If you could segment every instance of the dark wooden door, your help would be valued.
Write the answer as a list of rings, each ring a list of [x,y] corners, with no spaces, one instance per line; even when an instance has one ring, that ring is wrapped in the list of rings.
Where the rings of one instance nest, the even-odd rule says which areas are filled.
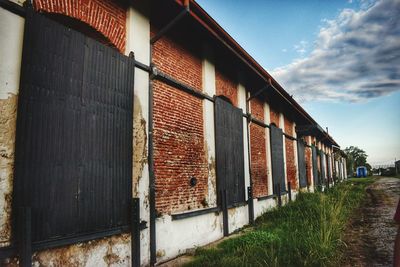
[[[17,124],[15,172],[13,206],[15,211],[22,206],[29,206],[32,210],[32,240],[36,242],[77,236],[87,233],[100,232],[128,225],[132,170],[132,125],[134,66],[134,60],[123,55],[117,51],[32,11],[28,11],[26,18]]]
[[[306,169],[305,154],[305,146],[303,140],[299,139],[297,141],[298,162],[299,178],[299,181],[300,187],[306,187],[307,185]]]
[[[281,129],[273,125],[272,124],[270,128],[271,150],[272,175],[273,181],[273,185],[274,185],[273,189],[275,194],[278,193],[277,189],[279,184],[282,192],[286,190],[285,179],[283,147],[283,133]]]
[[[217,97],[215,100],[215,118],[216,154],[217,188],[219,192],[226,191],[226,203],[228,207],[245,201],[244,168],[243,126],[243,115],[242,110],[235,107],[221,97]],[[219,200],[221,202],[221,196]]]

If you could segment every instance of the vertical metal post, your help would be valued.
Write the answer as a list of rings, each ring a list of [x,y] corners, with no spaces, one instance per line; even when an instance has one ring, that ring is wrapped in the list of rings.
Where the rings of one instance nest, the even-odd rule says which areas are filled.
[[[289,202],[293,201],[292,200],[291,184],[291,183],[292,182],[288,182],[288,190]]]
[[[279,182],[277,185],[278,191],[277,189],[278,199],[278,207],[281,207],[282,205],[281,190],[281,186]]]
[[[20,207],[19,210],[19,248],[20,266],[25,267],[31,267],[32,265],[32,261],[31,259],[32,255],[32,251],[31,228],[31,208],[29,207]]]
[[[253,224],[254,222],[254,203],[252,191],[252,187],[250,185],[247,189],[248,193],[248,204],[249,220],[249,224]]]
[[[223,232],[224,236],[228,236],[229,234],[229,224],[228,217],[227,200],[227,194],[226,189],[222,189],[224,190],[221,190],[221,200],[223,216]]]
[[[131,210],[131,263],[132,267],[140,267],[140,254],[141,256],[140,249],[140,202],[139,198],[134,198],[132,199]]]

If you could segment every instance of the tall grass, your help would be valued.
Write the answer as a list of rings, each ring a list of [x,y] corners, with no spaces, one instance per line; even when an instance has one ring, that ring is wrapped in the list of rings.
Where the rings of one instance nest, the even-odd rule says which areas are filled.
[[[196,250],[195,260],[186,266],[335,266],[340,262],[341,250],[344,246],[341,237],[352,210],[359,205],[365,194],[365,187],[373,180],[369,179],[361,179],[343,183],[331,189],[326,193],[303,193],[298,196],[297,200],[279,209],[275,209],[265,214],[257,220],[254,229],[238,237],[226,240],[213,248]]]

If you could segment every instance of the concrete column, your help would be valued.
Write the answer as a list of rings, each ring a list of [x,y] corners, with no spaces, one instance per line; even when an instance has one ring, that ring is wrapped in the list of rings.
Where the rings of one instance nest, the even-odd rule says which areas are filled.
[[[310,170],[311,184],[310,182],[309,189],[310,187],[313,191],[314,185],[313,168],[314,168],[313,163],[312,149],[311,148],[307,148],[310,149],[310,163],[311,167]],[[308,145],[312,146],[312,138],[311,136],[307,136],[306,140],[307,140]]]
[[[287,178],[286,159],[286,146],[285,141],[286,137],[284,135],[282,136],[283,142],[283,149],[284,167],[285,183],[285,187],[287,184]],[[283,113],[279,113],[279,121],[280,127],[282,130],[284,134],[285,132],[284,121],[284,117]]]
[[[295,165],[296,173],[296,177],[297,183],[300,189],[299,172],[298,156],[298,152],[297,141],[295,140],[293,140],[294,151]],[[297,139],[296,127],[296,123],[294,122],[292,127],[293,137]]]
[[[213,207],[217,205],[217,195],[216,180],[215,157],[215,135],[214,112],[214,104],[208,100],[204,100],[203,102],[204,114],[203,112],[204,120],[204,130],[205,144],[207,153],[208,165],[208,200],[209,205]],[[203,91],[210,96],[214,96],[216,94],[215,73],[215,67],[213,61],[213,54],[209,46],[205,45],[204,48],[204,57],[202,65],[203,80],[202,81],[203,87]]]
[[[265,131],[266,137],[266,150],[267,156],[266,154],[267,164],[267,171],[268,191],[268,195],[272,195],[273,193],[273,189],[272,170],[271,149],[270,136],[270,129],[266,127]],[[264,105],[264,121],[268,126],[270,123],[270,109],[269,104],[265,102]]]
[[[149,74],[139,68],[135,68],[134,92],[133,137],[133,165],[132,192],[134,197],[140,197],[140,211],[141,219],[150,222],[149,199],[149,174],[147,160],[148,142],[147,144],[148,136],[149,106],[148,105],[149,83]],[[131,50],[134,52],[136,60],[147,65],[150,65],[150,23],[148,15],[149,7],[147,1],[138,1],[133,7],[129,7],[127,13],[127,20],[126,24],[127,28],[126,52],[127,56]],[[146,229],[141,232],[141,264],[145,265],[149,263],[150,256],[149,245],[149,229]]]
[[[12,195],[14,164],[15,140],[17,108],[19,88],[23,41],[24,23],[24,19],[0,7],[0,123],[0,151],[1,155],[0,160],[0,247],[6,246],[10,245],[11,233],[11,225]]]
[[[247,187],[250,186],[250,174],[249,161],[250,163],[249,154],[251,153],[249,143],[248,145],[247,134],[248,129],[247,126],[247,119],[243,117],[243,132],[244,154],[244,164],[245,178],[246,198],[247,200]],[[247,100],[246,90],[243,84],[239,83],[238,86],[238,107],[242,109],[244,113],[245,111],[246,113],[246,98]]]

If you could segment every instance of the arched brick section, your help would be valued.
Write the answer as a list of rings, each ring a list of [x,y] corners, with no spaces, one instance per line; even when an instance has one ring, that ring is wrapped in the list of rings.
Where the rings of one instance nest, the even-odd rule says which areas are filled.
[[[124,5],[115,0],[34,0],[34,7],[36,11],[61,14],[77,19],[89,25],[106,37],[110,42],[122,52],[124,52],[126,40],[126,9]]]

